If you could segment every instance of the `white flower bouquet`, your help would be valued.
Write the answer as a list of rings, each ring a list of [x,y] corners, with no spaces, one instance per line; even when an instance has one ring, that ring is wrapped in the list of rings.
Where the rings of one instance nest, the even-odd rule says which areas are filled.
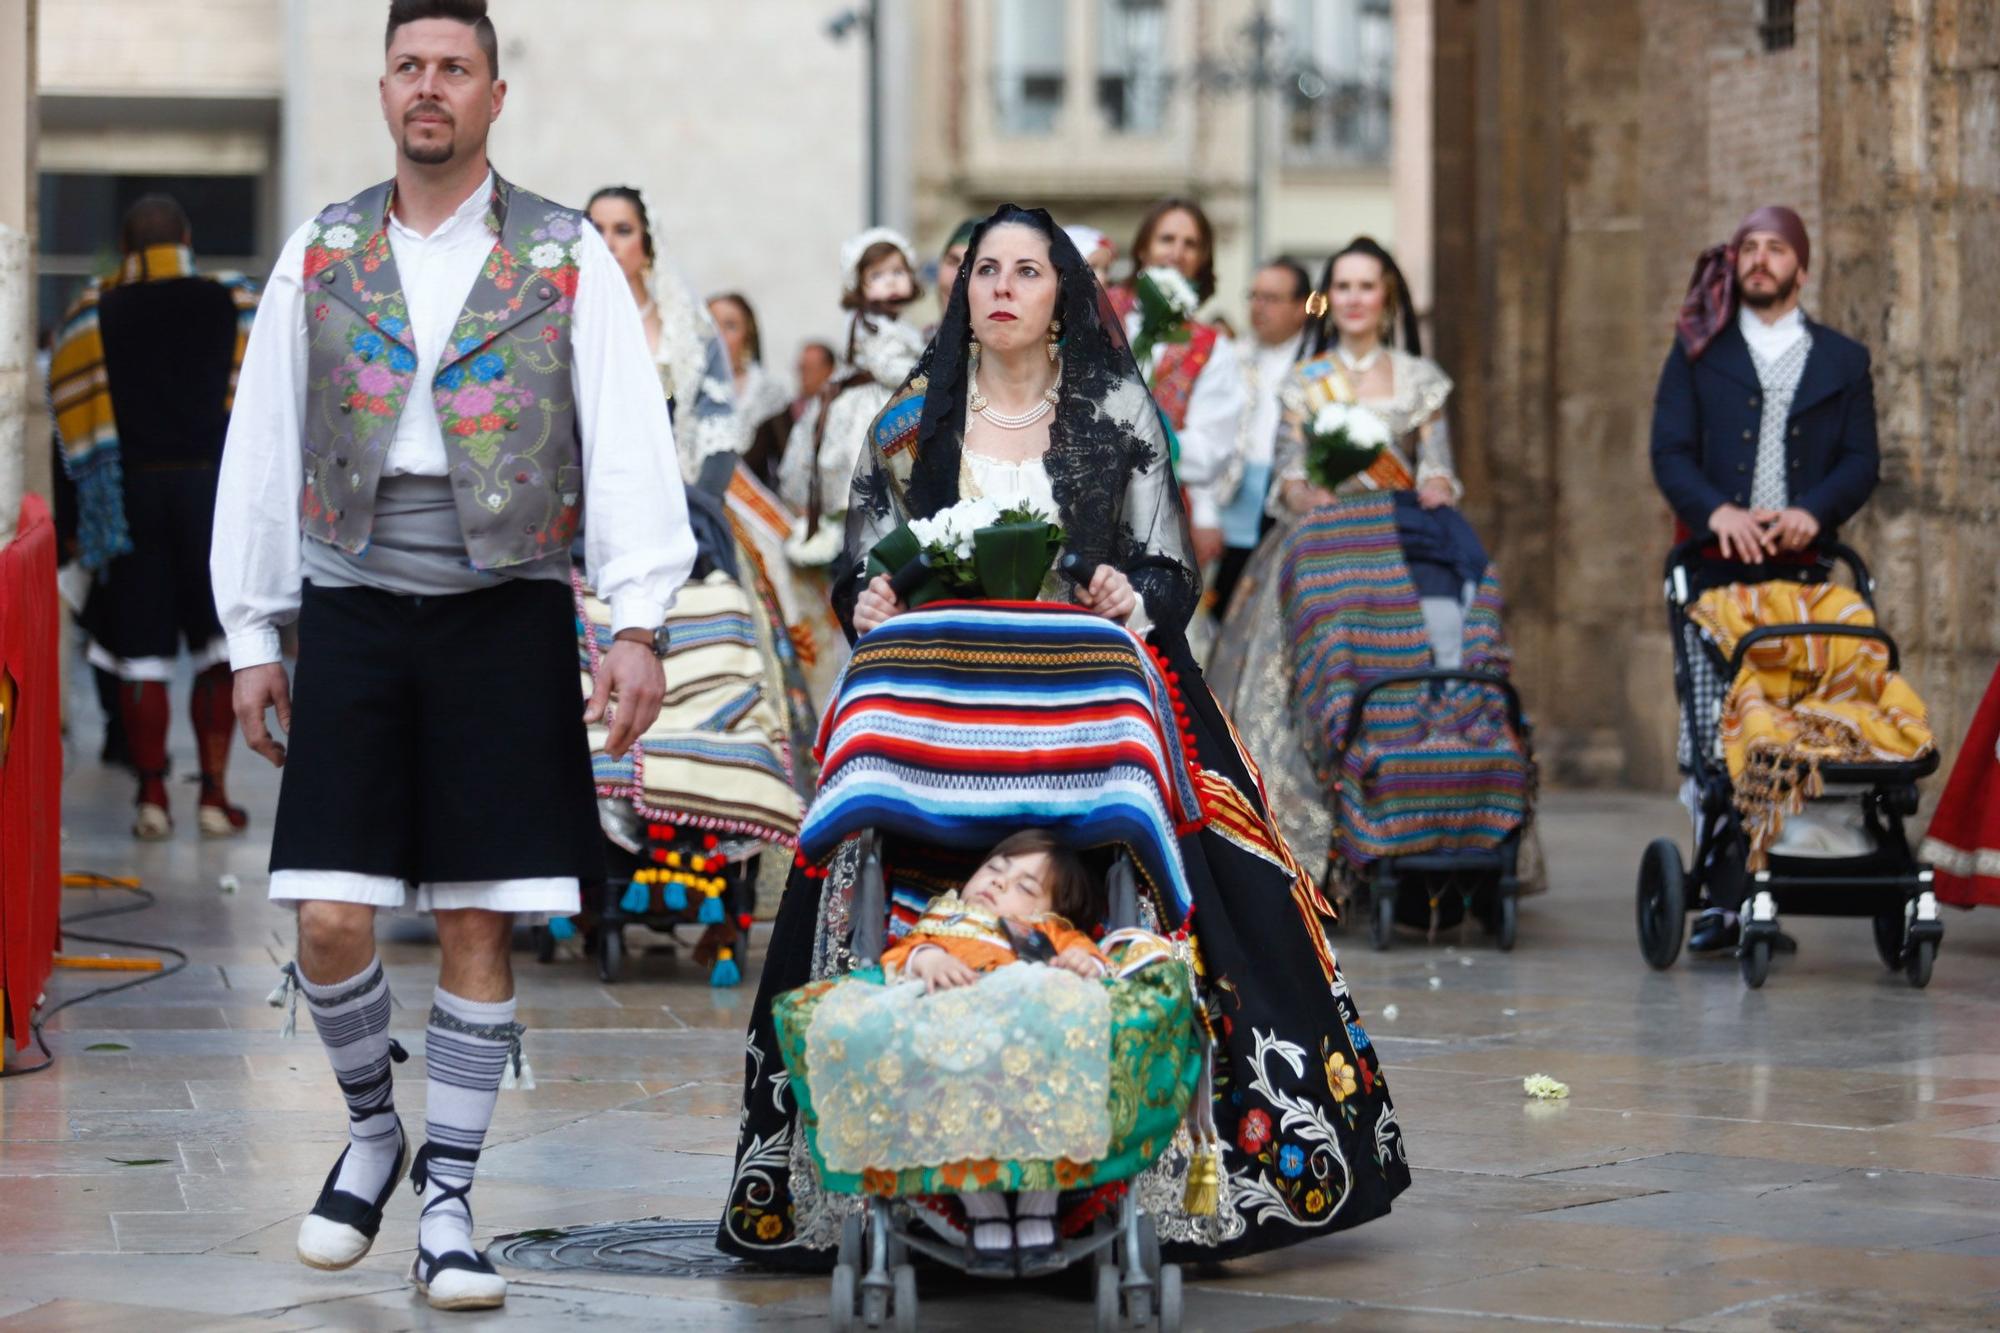
[[[1184,343],[1190,335],[1186,325],[1199,307],[1200,298],[1195,288],[1179,270],[1164,265],[1143,269],[1134,286],[1142,324],[1133,346],[1134,356],[1143,368],[1155,346],[1161,343]]]
[[[1306,424],[1304,466],[1309,481],[1329,491],[1373,465],[1393,441],[1389,430],[1382,418],[1362,406],[1333,402],[1321,407]]]
[[[952,596],[1006,600],[1034,600],[1065,537],[1057,514],[1026,500],[1004,508],[988,498],[963,500],[926,518],[914,518],[878,543],[870,553],[870,572],[899,576],[914,568],[923,576],[902,595],[906,605],[914,606]]]

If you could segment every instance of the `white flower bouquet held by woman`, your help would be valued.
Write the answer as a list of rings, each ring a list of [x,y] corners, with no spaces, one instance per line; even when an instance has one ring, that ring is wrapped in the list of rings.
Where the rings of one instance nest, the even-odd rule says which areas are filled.
[[[1132,351],[1141,367],[1145,367],[1153,348],[1159,344],[1186,342],[1190,335],[1186,325],[1200,305],[1200,298],[1195,288],[1179,270],[1164,265],[1142,270],[1134,285],[1141,324]]]
[[[1357,405],[1333,402],[1321,407],[1306,425],[1305,472],[1312,483],[1331,492],[1343,482],[1373,466],[1393,440],[1388,427],[1379,415]]]
[[[914,584],[901,593],[905,605],[912,607],[944,598],[982,598],[1000,600],[1034,600],[1046,578],[1065,536],[1058,515],[1028,499],[1004,508],[988,498],[965,499],[926,518],[914,518],[880,541],[870,553],[869,575],[880,573]]]

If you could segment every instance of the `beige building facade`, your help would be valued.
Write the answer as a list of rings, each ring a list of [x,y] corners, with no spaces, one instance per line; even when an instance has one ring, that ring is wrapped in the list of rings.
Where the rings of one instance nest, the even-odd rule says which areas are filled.
[[[492,0],[510,96],[491,143],[496,166],[528,188],[577,206],[603,184],[637,185],[647,199],[661,253],[702,292],[741,290],[758,309],[768,359],[788,374],[796,342],[837,328],[841,241],[865,223],[864,43],[830,37],[824,0],[758,0],[752,7],[685,0]],[[121,205],[148,187],[186,193],[203,262],[265,273],[288,232],[322,204],[347,197],[393,170],[392,150],[377,104],[386,0],[68,0],[44,7],[40,39],[43,325],[58,317],[65,295],[107,262]]]
[[[919,246],[934,254],[955,224],[1004,200],[1048,207],[1062,223],[1095,225],[1115,239],[1125,264],[1137,225],[1151,202],[1170,194],[1199,199],[1216,225],[1219,309],[1241,330],[1246,290],[1256,258],[1291,253],[1311,268],[1357,233],[1373,234],[1399,253],[1421,298],[1429,295],[1429,0],[941,0],[911,9],[916,116],[907,127],[914,184],[911,218]],[[1263,117],[1263,239],[1252,242],[1253,114]],[[1250,26],[1261,17],[1272,28],[1265,46],[1268,81],[1254,96],[1245,86],[1256,49]]]

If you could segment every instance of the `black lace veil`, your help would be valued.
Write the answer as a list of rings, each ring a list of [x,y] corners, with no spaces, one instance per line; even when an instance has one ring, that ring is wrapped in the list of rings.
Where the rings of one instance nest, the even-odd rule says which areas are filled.
[[[1045,210],[1021,208],[1004,204],[976,227],[939,328],[903,387],[921,386],[924,396],[914,460],[901,477],[876,448],[874,425],[857,465],[848,512],[845,550],[834,571],[833,605],[851,634],[853,605],[863,583],[867,552],[909,517],[926,517],[958,502],[971,335],[967,280],[989,229],[1004,224],[1029,225],[1046,236],[1060,285],[1056,313],[1061,322],[1062,378],[1044,462],[1067,537],[1067,547],[1092,564],[1109,562],[1126,572],[1155,626],[1180,633],[1196,609],[1201,591],[1180,491],[1173,476],[1166,432],[1108,297],[1071,241]]]

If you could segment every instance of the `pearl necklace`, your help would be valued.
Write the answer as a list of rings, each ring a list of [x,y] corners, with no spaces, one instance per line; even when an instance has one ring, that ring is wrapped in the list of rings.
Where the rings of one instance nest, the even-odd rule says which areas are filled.
[[[1379,358],[1381,353],[1381,345],[1377,344],[1365,356],[1358,358],[1353,357],[1344,346],[1336,346],[1336,353],[1343,366],[1352,373],[1363,374],[1370,370]]]
[[[1008,414],[993,410],[979,388],[977,378],[977,357],[975,353],[968,375],[968,399],[971,409],[996,427],[1007,430],[1022,430],[1037,423],[1052,410],[1059,400],[1061,372],[1059,367],[1056,379],[1033,408],[1024,413]]]

